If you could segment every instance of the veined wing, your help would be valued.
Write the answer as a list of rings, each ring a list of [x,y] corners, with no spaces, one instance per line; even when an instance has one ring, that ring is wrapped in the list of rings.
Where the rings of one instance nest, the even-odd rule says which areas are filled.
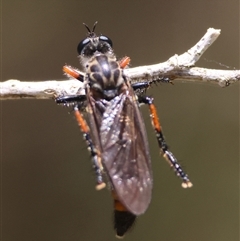
[[[145,128],[142,117],[135,99],[134,92],[130,89],[111,100],[111,104],[106,109],[102,117],[102,121],[100,129],[100,139],[102,150],[102,154],[103,164],[117,194],[119,199],[130,212],[136,215],[139,215],[145,212],[151,200],[152,184],[152,179],[151,166],[147,138]]]

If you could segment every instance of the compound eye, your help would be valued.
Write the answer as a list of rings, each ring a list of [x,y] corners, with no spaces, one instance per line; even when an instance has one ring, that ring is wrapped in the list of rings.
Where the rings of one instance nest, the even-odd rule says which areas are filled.
[[[112,45],[112,40],[111,39],[107,37],[102,35],[102,36],[99,37],[99,40],[106,42],[112,47],[113,43]]]
[[[77,50],[78,54],[80,55],[85,47],[90,43],[90,39],[89,38],[85,38],[85,39],[81,41],[78,45]]]

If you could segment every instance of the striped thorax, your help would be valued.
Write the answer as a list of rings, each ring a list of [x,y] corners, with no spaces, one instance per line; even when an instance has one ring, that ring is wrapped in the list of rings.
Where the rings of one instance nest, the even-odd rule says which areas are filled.
[[[109,100],[113,98],[118,95],[119,95],[121,88],[122,84],[124,83],[124,79],[125,79],[123,75],[122,70],[119,65],[115,58],[116,57],[110,57],[106,55],[100,54],[99,54],[90,59],[90,60],[86,66],[86,78],[87,82],[89,85],[90,89],[97,92],[102,95],[103,99]]]

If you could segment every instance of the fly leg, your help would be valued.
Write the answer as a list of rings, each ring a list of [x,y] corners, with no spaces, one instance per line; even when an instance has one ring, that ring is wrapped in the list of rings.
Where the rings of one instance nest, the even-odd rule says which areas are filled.
[[[57,104],[61,104],[69,106],[70,105],[78,103],[84,103],[82,102],[86,101],[86,95],[69,95],[65,96],[57,97],[55,100]]]
[[[76,69],[68,65],[64,65],[66,66],[63,66],[63,72],[67,75],[72,77],[80,81],[81,82],[85,81],[84,80],[84,74],[79,71]]]
[[[75,106],[74,109],[74,114],[75,116],[79,126],[83,134],[85,140],[87,144],[89,150],[91,154],[93,167],[94,170],[97,178],[96,177],[97,186],[96,184],[96,189],[99,190],[103,189],[106,185],[103,180],[103,176],[102,175],[103,171],[103,167],[101,161],[101,157],[99,152],[95,146],[94,145],[90,136],[90,133],[88,125],[82,116],[82,115],[77,106]]]
[[[176,173],[182,180],[183,181],[182,186],[183,188],[187,188],[192,187],[192,184],[188,177],[188,176],[183,170],[175,157],[172,152],[170,152],[167,145],[162,132],[160,123],[155,105],[153,103],[153,98],[140,96],[139,98],[139,102],[141,103],[148,104],[149,106],[150,114],[152,121],[153,128],[155,129],[157,141],[162,154],[165,159],[170,165],[174,170]]]
[[[59,104],[70,105],[74,104],[75,105],[74,110],[74,114],[78,123],[79,126],[83,134],[84,138],[86,142],[92,158],[92,163],[96,176],[96,189],[99,190],[103,189],[106,185],[103,180],[103,167],[101,161],[101,157],[100,153],[94,145],[90,135],[90,133],[88,125],[82,116],[78,106],[83,106],[83,104],[86,100],[86,95],[71,95],[69,96],[65,96],[56,98],[55,101]],[[78,80],[82,82],[84,81],[84,76],[79,72],[75,69],[70,66],[66,65],[63,67],[63,71],[68,75],[73,77]]]
[[[103,180],[103,175],[102,177],[103,170],[103,166],[102,166],[100,153],[94,145],[90,136],[90,133],[88,125],[82,116],[81,111],[80,113],[78,105],[75,105],[74,110],[74,114],[78,123],[79,126],[83,134],[85,140],[87,144],[89,150],[91,154],[92,160],[93,169],[94,169],[96,176],[96,180],[97,186],[96,184],[96,189],[99,190],[103,189],[106,185]],[[70,96],[58,97],[56,100],[57,103],[62,104],[69,105],[69,102],[72,103],[86,100],[86,96],[77,95],[75,96]]]

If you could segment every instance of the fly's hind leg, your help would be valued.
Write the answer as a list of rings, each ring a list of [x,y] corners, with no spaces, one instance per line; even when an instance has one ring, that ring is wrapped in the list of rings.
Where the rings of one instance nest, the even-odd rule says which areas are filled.
[[[101,157],[100,153],[94,145],[91,138],[89,129],[88,125],[82,116],[82,115],[77,106],[75,106],[74,109],[74,114],[78,123],[79,126],[83,134],[85,140],[87,144],[89,150],[91,154],[93,167],[94,170],[96,175],[96,183],[97,181],[96,189],[99,190],[103,189],[106,185],[103,180],[103,167],[101,161]]]
[[[70,105],[74,105],[74,114],[78,123],[79,126],[83,134],[84,138],[86,142],[92,158],[92,163],[96,176],[96,189],[99,190],[103,189],[106,185],[103,180],[103,168],[101,160],[101,156],[99,151],[95,146],[91,138],[89,128],[87,123],[83,117],[79,109],[79,105],[81,110],[81,108],[86,100],[86,95],[74,95],[70,96],[65,96],[56,98],[55,101],[59,104]],[[84,81],[84,76],[79,72],[75,69],[70,66],[66,65],[63,67],[63,71],[68,75],[73,77],[78,80],[82,82]]]
[[[140,103],[148,104],[152,121],[153,128],[155,129],[157,141],[162,154],[165,159],[170,165],[174,170],[178,177],[179,176],[182,180],[182,186],[183,188],[187,188],[192,187],[192,184],[186,173],[185,173],[175,157],[172,152],[170,152],[165,140],[162,132],[160,123],[155,105],[153,103],[153,98],[148,97],[144,96],[140,96],[138,100],[139,100],[139,104]]]
[[[99,151],[95,146],[91,138],[89,128],[87,123],[83,117],[79,109],[78,105],[75,104],[74,110],[74,114],[86,142],[91,155],[93,168],[95,172],[96,176],[96,189],[99,190],[103,189],[106,185],[103,180],[103,168],[101,160],[101,156]],[[86,98],[86,96],[81,96],[75,95],[77,96],[70,96],[58,97],[56,100],[57,103],[62,104],[68,105],[70,103],[75,103],[79,101],[84,101]]]

